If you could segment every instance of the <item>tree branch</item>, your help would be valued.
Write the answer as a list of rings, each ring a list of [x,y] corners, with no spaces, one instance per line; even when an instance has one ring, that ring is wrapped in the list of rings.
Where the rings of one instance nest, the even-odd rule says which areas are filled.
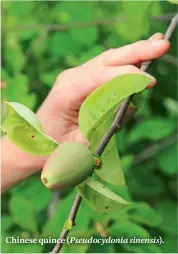
[[[168,54],[166,54],[166,55],[160,58],[160,60],[162,60],[166,62],[175,66],[178,66],[178,60],[175,56]]]
[[[114,23],[118,23],[125,22],[126,20],[123,15],[122,17],[110,19],[106,19],[94,20],[87,22],[74,22],[70,24],[46,24],[40,25],[42,24],[36,24],[24,25],[20,27],[14,28],[20,30],[28,29],[32,30],[33,29],[42,29],[43,31],[44,32],[32,42],[32,44],[27,51],[26,56],[27,54],[27,57],[31,56],[32,52],[33,49],[43,40],[47,37],[49,32],[53,32],[58,31],[58,32],[67,31],[73,29],[78,29],[91,27],[100,26],[106,26]],[[175,14],[174,12],[172,13],[167,13],[163,15],[157,16],[152,16],[151,20],[152,19],[154,21],[162,21],[162,20],[166,21],[170,21]]]
[[[53,214],[54,215],[56,208],[57,205],[60,198],[60,191],[54,191],[52,194],[52,198],[50,203],[48,207],[47,213],[49,218],[52,218]]]
[[[115,133],[117,131],[121,129],[121,124],[129,105],[132,100],[134,96],[134,94],[124,100],[124,101],[121,105],[115,118],[111,126],[108,131],[104,136],[101,141],[95,153],[101,156],[101,155],[112,137]],[[72,221],[73,227],[75,224],[75,219],[82,200],[82,197],[81,197],[78,192],[74,201],[72,208],[69,215],[68,219]],[[64,240],[66,239],[67,235],[69,232],[69,230],[66,230],[64,228],[59,238],[57,243],[52,251],[52,253],[58,253],[61,249],[63,245]],[[170,39],[178,23],[178,14],[173,17],[173,18],[167,30],[165,35],[165,39]],[[143,63],[141,67],[142,70],[146,71],[150,65],[152,61],[148,61],[144,63]]]
[[[102,19],[94,20],[86,22],[74,22],[70,24],[32,24],[15,27],[14,29],[22,30],[25,29],[31,29],[29,30],[36,29],[42,29],[48,31],[46,32],[59,31],[67,31],[73,29],[78,29],[91,27],[100,26],[104,26],[109,25],[113,23],[119,23],[127,21],[125,20],[127,19],[123,16],[122,16],[118,18]],[[153,16],[150,18],[154,21],[170,21],[175,14],[174,11],[173,13],[169,13],[162,15],[157,16]]]
[[[146,148],[143,152],[136,156],[134,160],[132,165],[135,166],[141,163],[142,163],[152,157],[156,154],[167,148],[172,145],[176,143],[177,141],[177,134],[170,136],[163,140],[158,142],[158,143],[151,144],[150,146]]]

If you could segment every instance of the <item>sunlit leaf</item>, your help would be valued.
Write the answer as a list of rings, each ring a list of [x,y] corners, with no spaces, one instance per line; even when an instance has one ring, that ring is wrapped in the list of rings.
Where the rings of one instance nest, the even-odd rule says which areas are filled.
[[[169,0],[167,1],[174,4],[178,4],[178,0]]]
[[[81,107],[79,113],[79,125],[82,132],[89,141],[90,143],[90,148],[94,153],[97,147],[101,140],[113,121],[116,114],[116,111],[122,100],[131,94],[140,92],[149,84],[150,78],[146,76],[138,74],[129,74],[125,75],[119,76],[99,87],[86,98]],[[125,182],[116,146],[115,137],[113,137],[107,146],[102,156],[101,155],[102,162],[102,166],[100,170],[96,170],[96,173],[103,179],[115,185],[125,185]],[[110,174],[107,173],[109,169]]]
[[[89,137],[90,132],[94,131],[97,126],[101,122],[107,117],[108,112],[113,111],[113,115],[115,115],[114,111],[118,105],[123,99],[127,97],[131,94],[141,92],[150,83],[151,79],[147,76],[140,74],[126,74],[117,77],[108,82],[94,90],[85,100],[82,105],[80,109],[79,116],[79,122],[80,128],[83,134],[87,137]]]
[[[99,182],[89,177],[87,180],[77,187],[78,190],[80,194],[87,204],[98,211],[107,213],[108,212],[118,212],[118,211],[123,209],[129,205],[130,203],[122,198],[118,195]]]
[[[8,137],[18,146],[25,151],[31,154],[38,155],[47,155],[51,153],[57,146],[58,145],[56,141],[55,141],[50,137],[45,134],[42,129],[41,123],[33,112],[25,106],[21,104],[14,102],[6,102],[9,112],[7,117],[3,123],[1,127],[3,131],[7,133]]]

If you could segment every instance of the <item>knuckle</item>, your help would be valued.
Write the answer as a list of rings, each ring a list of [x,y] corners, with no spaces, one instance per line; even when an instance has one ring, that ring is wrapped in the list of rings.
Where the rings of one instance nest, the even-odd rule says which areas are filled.
[[[115,48],[109,48],[111,49],[107,49],[106,51],[102,53],[104,56],[109,56],[107,55],[113,54],[113,53],[115,50]]]
[[[114,52],[115,50],[115,48],[110,48],[104,52],[107,54],[110,54]]]
[[[146,40],[141,40],[137,42],[136,41],[136,46],[140,47],[145,46]]]
[[[131,65],[127,65],[125,66],[126,70],[127,71],[132,73],[133,72],[137,72],[140,70],[135,66]]]
[[[72,68],[65,70],[60,73],[57,78],[57,81],[61,81],[67,78],[67,79],[72,75],[75,68]]]
[[[110,48],[106,51],[108,52],[112,52],[116,49],[114,48]]]

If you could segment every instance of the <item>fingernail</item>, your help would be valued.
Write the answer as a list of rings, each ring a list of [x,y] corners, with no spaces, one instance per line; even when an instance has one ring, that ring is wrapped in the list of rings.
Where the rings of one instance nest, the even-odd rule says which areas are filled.
[[[149,85],[150,87],[150,83],[152,87],[153,86],[156,84],[156,79],[151,75],[145,72],[145,75],[149,77],[151,80]]]
[[[154,34],[147,40],[163,40],[164,39],[164,35],[161,33],[158,32]]]
[[[168,41],[164,39],[160,40],[158,40],[152,41],[153,48],[154,47],[159,47],[163,45]]]
[[[147,76],[151,78],[151,80],[148,86],[149,87],[151,87],[155,85],[156,83],[156,79],[152,76],[150,74],[146,73]]]

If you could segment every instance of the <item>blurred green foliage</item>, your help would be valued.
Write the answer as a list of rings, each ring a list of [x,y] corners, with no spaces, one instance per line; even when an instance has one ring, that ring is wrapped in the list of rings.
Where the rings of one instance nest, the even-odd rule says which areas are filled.
[[[90,2],[28,1],[19,2],[13,1],[3,1],[2,6],[2,83],[2,98],[5,100],[21,102],[36,111],[49,92],[58,74],[65,69],[77,66],[107,49],[107,48],[118,47],[145,38],[156,32],[165,32],[170,20],[170,13],[176,13],[176,5],[163,1]],[[176,163],[177,150],[176,139],[176,119],[178,115],[177,90],[177,43],[175,34],[172,39],[171,48],[167,56],[155,62],[150,69],[150,73],[157,78],[157,85],[154,89],[145,91],[143,106],[133,119],[117,137],[118,145],[125,173],[130,198],[133,202],[132,206],[119,214],[99,214],[83,203],[80,208],[76,222],[77,226],[72,230],[71,234],[80,237],[88,237],[92,236],[99,238],[106,233],[114,238],[121,237],[162,237],[164,244],[160,245],[152,244],[107,244],[103,246],[95,244],[65,245],[63,251],[80,253],[89,252],[107,253],[114,252],[142,252],[158,253],[177,252],[176,203],[177,182],[176,177],[177,168]],[[39,253],[51,251],[54,244],[7,244],[5,240],[8,236],[32,238],[58,237],[71,206],[76,191],[65,194],[63,199],[58,202],[52,217],[50,201],[54,199],[54,195],[41,184],[39,175],[34,175],[17,185],[2,196],[2,252],[11,253]],[[7,111],[2,106],[2,120]],[[127,18],[127,22],[121,22],[123,16]]]

